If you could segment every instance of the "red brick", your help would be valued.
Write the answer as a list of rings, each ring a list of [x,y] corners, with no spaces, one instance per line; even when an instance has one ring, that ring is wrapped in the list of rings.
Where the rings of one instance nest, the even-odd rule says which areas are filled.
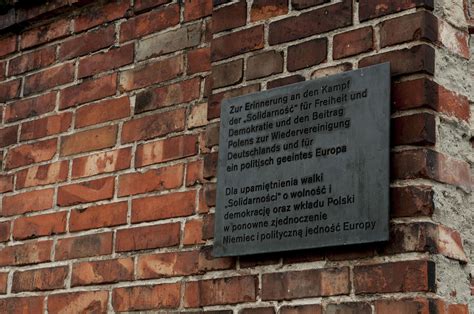
[[[359,17],[360,21],[366,21],[366,20],[406,10],[417,7],[423,7],[429,9],[433,9],[433,0],[379,0],[375,1],[371,0],[360,0],[359,7]]]
[[[466,304],[450,304],[448,307],[448,314],[469,314],[468,305]]]
[[[66,230],[66,220],[67,212],[61,212],[59,213],[41,215],[26,217],[21,217],[15,220],[12,234],[14,239],[21,240],[31,238],[51,235],[64,233]]]
[[[263,53],[250,56],[247,60],[247,80],[259,78],[283,72],[283,56],[281,52],[275,51],[268,51]]]
[[[292,6],[292,8],[297,10],[301,10],[314,6],[320,5],[331,1],[329,0],[291,0]]]
[[[414,41],[421,40],[431,42],[435,42],[438,38],[438,21],[431,13],[424,11],[384,21],[380,25],[380,46],[383,47]],[[398,31],[394,31],[394,28],[398,28]]]
[[[169,85],[148,90],[137,94],[135,105],[135,114],[140,113],[182,103],[187,103],[198,98],[200,94],[200,78],[194,78],[192,79]]]
[[[7,55],[17,50],[17,36],[15,35],[9,35],[0,39],[0,57],[6,56]]]
[[[34,51],[30,53],[24,54],[11,60],[9,63],[8,75],[17,75],[29,71],[34,70],[45,67],[52,64],[55,60],[56,54],[56,47],[51,46],[43,49]]]
[[[244,64],[243,59],[234,60],[229,62],[216,65],[212,66],[212,78],[213,88],[216,89],[227,86],[236,84],[241,82],[243,78],[243,74]]]
[[[191,245],[204,243],[203,238],[203,223],[202,219],[192,219],[186,221],[184,229],[183,241],[183,245]]]
[[[239,277],[233,277],[187,282],[185,286],[184,303],[184,307],[197,307],[222,304],[232,304],[244,302],[255,302],[258,288],[257,277],[251,276],[241,276]],[[214,292],[219,291],[219,293]]]
[[[138,146],[136,152],[135,167],[141,167],[162,162],[179,159],[197,154],[197,137],[193,135],[185,135],[183,136],[178,136],[162,140],[144,144]]]
[[[211,51],[209,47],[202,47],[204,48],[199,48],[189,51],[187,55],[188,60],[187,65],[187,74],[193,74],[201,72],[205,72],[210,71],[211,67],[210,59],[210,55]]]
[[[310,305],[305,305],[289,306],[285,306],[281,308],[279,313],[282,314],[322,314],[322,306],[318,304],[314,304]]]
[[[435,267],[434,263],[426,261],[404,261],[402,262],[397,262],[373,265],[359,266],[354,266],[354,288],[356,294],[377,293],[410,292],[424,291],[425,292],[435,292]]]
[[[378,314],[385,314],[421,313],[438,313],[433,311],[432,310],[432,305],[430,301],[424,298],[416,298],[414,299],[407,299],[395,300],[391,299],[383,300],[378,300],[374,301],[375,311]]]
[[[430,74],[434,74],[435,52],[433,48],[427,45],[420,45],[415,47],[394,51],[392,51],[364,58],[359,61],[359,66],[363,67],[386,62],[390,62],[392,75],[395,76],[420,72]]]
[[[197,160],[195,161],[190,162],[187,164],[186,179],[186,186],[191,186],[195,185],[199,183],[204,183],[205,181],[203,177],[203,161],[201,160]]]
[[[79,286],[109,283],[115,283],[121,281],[126,281],[133,280],[133,273],[134,266],[132,258],[122,258],[118,259],[98,261],[94,262],[89,262],[75,263],[72,269],[71,286]]]
[[[319,38],[321,39],[316,39],[295,45],[288,48],[288,54],[287,67],[289,71],[294,71],[319,64],[327,60],[327,38]]]
[[[76,112],[76,119],[75,124],[76,128],[79,128],[104,122],[125,118],[130,116],[130,102],[128,96],[123,96],[123,97],[111,99],[104,100],[90,105],[80,107]]]
[[[5,294],[7,293],[8,277],[8,273],[0,273],[0,296],[1,294]]]
[[[88,291],[86,292],[77,292],[49,295],[47,305],[49,314],[68,313],[103,313],[107,312],[108,296],[108,291]]]
[[[234,269],[236,265],[236,259],[231,257],[217,258],[214,257],[212,251],[212,247],[208,246],[206,247],[202,247],[200,251],[199,258],[199,270],[203,272],[213,271],[218,270],[223,270]]]
[[[70,19],[63,19],[38,27],[34,28],[23,33],[21,37],[20,45],[22,49],[28,48],[34,46],[48,42],[67,36],[70,32]]]
[[[217,152],[213,152],[215,153],[210,153],[205,155],[204,158],[203,176],[206,180],[207,179],[214,177],[217,175],[217,168],[218,156]]]
[[[196,195],[195,191],[186,191],[188,192],[172,193],[158,196],[136,199],[132,200],[132,211],[131,218],[133,223],[179,217],[192,215],[196,204]]]
[[[243,26],[246,24],[247,16],[247,8],[246,1],[241,0],[236,3],[220,8],[214,10],[212,16],[212,31],[215,33]]]
[[[252,21],[257,21],[270,19],[270,18],[286,14],[288,13],[288,0],[255,0],[252,4],[250,15]]]
[[[181,283],[172,283],[170,284],[140,286],[119,288],[113,289],[112,304],[115,311],[127,311],[148,310],[157,309],[178,308],[180,301],[180,297]]]
[[[57,241],[55,253],[55,260],[63,260],[94,256],[107,255],[112,253],[112,233],[104,233],[68,238],[64,238]]]
[[[299,75],[293,75],[286,77],[277,79],[267,82],[267,88],[270,89],[275,88],[300,82],[304,81],[305,79],[303,76]]]
[[[75,133],[71,135],[61,137],[61,143],[60,156],[67,156],[80,153],[88,152],[105,148],[109,148],[114,146],[116,142],[117,134],[117,128],[117,125],[107,126],[100,128],[93,129]]]
[[[17,177],[16,184],[17,189],[21,189],[27,187],[46,185],[66,181],[68,174],[68,161],[61,161],[50,164],[38,166],[34,166],[27,169],[21,171],[17,173]]]
[[[239,96],[256,92],[260,90],[260,84],[254,84],[252,85],[246,86],[225,91],[211,96],[210,101],[208,105],[208,119],[211,120],[220,116],[220,105],[223,100],[226,99]]]
[[[53,201],[54,189],[47,189],[45,190],[38,190],[27,192],[25,192],[9,196],[4,196],[2,204],[2,216],[10,216],[49,209],[53,206]]]
[[[29,140],[36,139],[65,132],[70,128],[72,121],[72,113],[67,112],[64,113],[35,120],[23,123],[22,126],[20,140]]]
[[[162,168],[149,170],[143,173],[137,172],[121,175],[119,178],[119,186],[118,197],[138,194],[177,188],[183,185],[184,166],[181,164],[179,165],[168,166]]]
[[[96,100],[110,96],[114,95],[116,93],[117,85],[117,74],[113,74],[109,75],[98,78],[85,81],[78,85],[72,86],[65,89],[61,91],[60,96],[60,103],[59,105],[60,109],[64,109],[76,106],[80,104]]]
[[[17,271],[14,273],[13,280],[12,291],[16,293],[26,291],[36,291],[49,290],[60,289],[65,287],[65,280],[68,274],[68,269],[67,265],[62,267],[46,268],[24,271]]]
[[[182,131],[185,126],[185,109],[178,109],[176,110],[159,113],[136,119],[125,122],[122,129],[121,139],[122,143],[129,143],[134,141],[151,139],[157,137],[163,136],[173,132]]]
[[[6,157],[5,165],[5,169],[11,169],[43,161],[51,160],[56,153],[57,140],[54,139],[18,146],[9,150]]]
[[[407,116],[402,116],[392,119],[392,145],[423,145],[425,146],[436,144],[436,123],[435,116],[427,113],[420,113]]]
[[[199,251],[187,251],[185,252],[159,253],[160,254],[144,255],[139,257],[137,264],[137,277],[140,279],[147,279],[180,276],[190,275],[198,273],[198,259]]]
[[[19,297],[0,299],[0,312],[5,313],[22,313],[35,314],[39,314],[43,313],[44,309],[44,297],[40,296],[30,297]]]
[[[115,39],[115,25],[112,25],[79,35],[65,41],[61,44],[58,55],[60,60],[65,60],[84,55],[110,46],[114,43]]]
[[[74,64],[70,63],[66,63],[42,71],[31,75],[25,78],[24,89],[24,94],[27,95],[38,92],[42,91],[62,85],[68,83],[72,82],[74,79]]]
[[[239,311],[239,314],[274,314],[276,313],[274,308],[272,307],[259,307],[255,308],[245,308]]]
[[[158,248],[174,246],[178,245],[180,241],[180,223],[169,223],[167,224],[162,224],[158,225],[123,229],[117,231],[115,248],[116,252],[123,252]]]
[[[13,180],[14,176],[12,175],[0,175],[0,193],[3,193],[13,191]],[[1,160],[0,162],[1,164]]]
[[[0,61],[0,81],[3,81],[5,79],[6,75],[7,63],[6,61],[2,61],[1,63]]]
[[[134,58],[134,45],[132,44],[131,44],[117,48],[113,48],[106,52],[104,52],[85,57],[80,60],[78,74],[78,78],[81,78],[94,75],[99,73],[118,68],[125,65],[132,63]]]
[[[209,214],[205,216],[204,215],[203,224],[203,239],[206,240],[212,239],[214,236],[214,216],[213,214]]]
[[[391,216],[396,217],[431,216],[434,211],[434,203],[433,199],[434,193],[430,186],[408,186],[404,187],[394,187],[390,189],[391,209]]]
[[[257,26],[235,32],[217,38],[212,41],[211,52],[211,57],[212,61],[217,61],[248,52],[263,48],[264,44],[264,29],[263,25]]]
[[[373,29],[369,26],[350,31],[340,34],[334,36],[333,43],[333,59],[339,59],[359,54],[365,52],[373,50]]]
[[[18,125],[14,125],[16,126],[5,127],[0,129],[0,148],[8,146],[17,143],[18,129]]]
[[[15,80],[13,80],[6,82],[0,83],[0,102],[4,102],[12,100],[18,97],[19,97],[20,94],[21,80],[19,79]]]
[[[53,241],[44,241],[40,242],[33,242],[12,246],[8,246],[0,249],[0,266],[7,266],[24,265],[42,263],[51,261],[51,253]]]
[[[130,7],[130,2],[126,0],[113,1],[115,2],[108,3],[82,10],[78,17],[74,21],[74,26],[75,32],[80,32],[98,25],[118,19],[124,17]]]
[[[136,1],[135,2],[135,11],[139,11],[155,7],[171,2],[171,0],[138,0]]]
[[[122,42],[141,37],[167,28],[179,24],[180,12],[179,5],[174,4],[155,11],[142,14],[128,20],[121,24],[120,35],[120,42]]]
[[[177,78],[184,72],[184,61],[182,55],[178,55],[167,59],[148,64],[144,66],[125,71],[120,74],[120,90],[128,91],[140,88]]]
[[[469,192],[471,188],[469,165],[465,162],[429,149],[416,149],[395,153],[392,157],[392,175],[394,179],[409,179],[422,178],[431,179],[440,182],[457,186]]]
[[[303,13],[297,16],[291,17],[271,23],[269,29],[269,41],[270,45],[274,45],[307,37],[313,35],[324,33],[342,27],[352,25],[352,2],[348,0],[344,0],[344,1],[322,8]]]
[[[262,280],[262,300],[287,300],[295,298],[348,294],[350,291],[349,270],[346,266],[340,268],[300,271],[282,273],[264,274]]]
[[[185,22],[202,18],[211,15],[211,14],[213,10],[213,4],[212,0],[185,0],[184,3],[184,20]]]
[[[0,243],[9,241],[10,237],[10,235],[11,225],[9,221],[5,221],[5,222],[0,223]]]
[[[110,199],[113,197],[114,189],[114,177],[109,177],[91,181],[83,182],[59,187],[58,191],[57,202],[58,206],[69,206],[84,203],[92,202],[100,200]]]
[[[121,149],[103,152],[87,156],[77,158],[73,160],[72,173],[73,178],[85,177],[127,169],[130,167],[131,159],[131,147]]]
[[[32,98],[24,99],[11,103],[6,106],[5,115],[5,122],[12,122],[27,118],[36,116],[53,111],[55,107],[56,99],[56,92],[53,92],[46,94]]]
[[[82,209],[76,209],[71,211],[69,226],[70,231],[74,232],[104,227],[108,227],[126,224],[128,207],[127,202],[114,203],[94,206]]]

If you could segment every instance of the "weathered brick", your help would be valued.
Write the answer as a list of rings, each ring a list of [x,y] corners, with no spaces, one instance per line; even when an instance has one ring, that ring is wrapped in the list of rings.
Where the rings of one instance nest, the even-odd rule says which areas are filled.
[[[413,299],[402,299],[396,300],[390,299],[382,300],[378,300],[374,301],[375,311],[377,314],[406,313],[430,313],[432,306],[428,300],[424,298],[417,298]],[[435,311],[431,313],[436,313]]]
[[[76,128],[79,128],[104,122],[125,118],[130,116],[130,102],[129,97],[123,95],[123,97],[104,100],[99,102],[84,106],[81,106],[76,112],[76,117],[75,124]]]
[[[274,314],[276,313],[274,308],[272,307],[259,307],[255,308],[245,308],[239,311],[239,314]]]
[[[127,169],[130,167],[131,161],[131,147],[121,149],[108,151],[77,158],[73,160],[72,171],[72,177],[74,178],[85,177]]]
[[[64,233],[66,230],[66,226],[67,212],[60,212],[51,214],[41,215],[26,217],[21,217],[15,220],[12,234],[14,239],[20,240],[37,237]]]
[[[159,113],[136,119],[125,122],[122,129],[121,139],[122,143],[129,143],[134,141],[150,139],[166,135],[172,132],[181,131],[185,128],[185,109],[178,109],[176,110]]]
[[[180,297],[181,283],[172,283],[170,284],[153,285],[117,288],[112,291],[112,304],[115,311],[129,311],[146,310],[161,309],[178,308],[180,301]]]
[[[248,52],[263,48],[264,44],[264,29],[263,25],[257,26],[235,32],[217,38],[213,40],[211,48],[211,57],[212,61],[217,61]]]
[[[15,80],[13,80],[6,82],[0,83],[0,102],[4,102],[12,100],[18,97],[19,97],[20,94],[21,80],[19,79]]]
[[[67,313],[83,313],[87,312],[92,313],[103,313],[107,312],[108,296],[108,291],[88,291],[86,292],[78,292],[58,294],[50,295],[47,302],[48,312],[52,314]]]
[[[257,278],[253,276],[242,276],[238,277],[233,277],[187,282],[185,286],[184,303],[184,307],[197,307],[222,304],[232,304],[244,302],[251,302],[256,300],[257,291],[258,287]],[[220,291],[220,293],[215,293],[215,291]]]
[[[3,81],[5,79],[6,75],[7,63],[6,61],[2,61],[1,63],[0,61],[0,81]],[[209,59],[210,61],[210,58]]]
[[[4,196],[2,203],[2,216],[10,216],[49,209],[53,206],[53,201],[54,189],[47,189],[45,190],[38,190],[27,192],[25,192],[9,196]]]
[[[433,0],[379,0],[375,1],[371,0],[361,0],[359,4],[359,17],[360,21],[366,21],[366,20],[406,10],[417,7],[423,7],[429,9],[433,9]]]
[[[5,313],[16,313],[21,311],[21,313],[38,314],[43,313],[44,309],[44,296],[30,296],[28,297],[17,297],[0,299],[0,312]]]
[[[212,0],[185,0],[184,3],[184,21],[190,21],[202,18],[206,16],[211,15],[213,8],[213,4]]]
[[[203,235],[202,231],[203,227],[203,223],[202,219],[192,219],[186,221],[184,229],[183,241],[183,245],[191,245],[204,243],[203,239]]]
[[[71,211],[69,222],[69,229],[71,232],[80,231],[104,227],[108,227],[126,224],[128,207],[127,202],[120,202],[102,205],[99,205],[81,209],[75,209]]]
[[[208,123],[207,116],[207,103],[200,103],[195,105],[191,106],[188,117],[187,121],[187,125],[188,129],[204,126]]]
[[[123,229],[117,231],[115,248],[116,252],[124,252],[157,248],[174,246],[178,245],[180,241],[180,223],[169,223],[167,224],[162,224],[158,225]]]
[[[8,279],[8,272],[3,272],[1,273],[0,274],[0,295],[5,294],[7,293]],[[1,308],[1,304],[0,306]]]
[[[111,49],[105,52],[98,53],[93,55],[82,58],[80,60],[78,71],[78,78],[81,78],[94,75],[103,72],[121,67],[128,64],[132,63],[134,59],[134,44],[130,44],[120,47]]]
[[[331,1],[329,0],[291,0],[292,6],[292,8],[297,10],[301,10],[314,6],[320,5]]]
[[[22,49],[31,47],[58,39],[67,36],[70,32],[70,19],[60,19],[49,24],[43,25],[24,32],[21,37],[20,45]]]
[[[300,82],[304,81],[305,79],[303,76],[299,75],[291,75],[293,76],[289,76],[282,78],[277,79],[267,82],[267,88],[270,89],[275,88]]]
[[[116,142],[117,136],[117,126],[115,125],[93,129],[75,133],[71,135],[61,137],[61,141],[60,156],[67,156],[80,153],[88,152],[105,148],[109,148],[114,146]]]
[[[180,14],[179,5],[175,4],[158,10],[142,14],[128,20],[121,24],[120,35],[120,41],[122,42],[147,35],[175,25],[179,23]]]
[[[207,246],[201,248],[198,261],[199,261],[199,269],[201,272],[205,272],[219,270],[223,270],[234,269],[236,265],[236,259],[231,257],[215,258],[212,252],[212,247]]]
[[[286,300],[295,298],[299,298],[319,296],[325,296],[346,294],[350,293],[349,270],[347,267],[342,267],[338,268],[300,271],[267,274],[263,275],[262,282],[262,300]]]
[[[392,200],[391,205],[391,213],[392,217],[401,217],[424,216],[431,216],[434,211],[434,203],[433,199],[434,193],[430,186],[407,186],[405,187],[393,187],[390,191],[391,195],[390,199]]]
[[[145,255],[139,257],[137,264],[137,277],[140,279],[147,279],[167,277],[190,275],[198,273],[198,259],[199,251],[188,251],[184,252],[160,253],[159,254]]]
[[[59,54],[58,56],[60,60],[65,60],[84,55],[101,49],[110,46],[114,43],[115,39],[115,25],[112,25],[79,35],[65,41],[60,45]]]
[[[0,175],[0,193],[3,193],[13,191],[13,181],[14,175]]]
[[[24,89],[24,94],[27,95],[38,92],[57,87],[64,84],[72,82],[74,79],[74,63],[66,63],[56,66],[52,67],[37,73],[30,75],[25,78]]]
[[[186,135],[182,136],[178,136],[154,142],[142,144],[137,147],[135,163],[135,167],[142,167],[144,166],[167,161],[174,160],[197,154],[197,137],[193,135]]]
[[[467,304],[449,304],[448,307],[448,314],[469,314],[469,309]]]
[[[177,78],[184,72],[184,63],[182,54],[167,59],[147,64],[144,66],[125,71],[120,74],[120,90],[128,91],[140,88]]]
[[[51,139],[43,141],[18,146],[9,150],[6,157],[5,166],[6,169],[11,169],[43,161],[51,160],[56,153],[57,139]]]
[[[218,65],[212,66],[212,76],[213,88],[215,89],[227,86],[236,84],[242,81],[243,75],[243,59],[237,59],[239,60],[234,60],[227,63],[220,64]]]
[[[140,113],[182,103],[186,103],[199,98],[200,92],[200,78],[195,78],[188,80],[165,86],[147,90],[136,95],[135,109],[135,113]]]
[[[390,62],[392,75],[395,76],[420,72],[430,74],[434,74],[435,52],[433,48],[427,45],[419,45],[414,47],[395,51],[392,51],[364,58],[359,61],[359,66],[362,67],[386,62]]]
[[[288,0],[255,0],[252,4],[250,15],[251,21],[257,21],[270,19],[270,18],[286,14],[288,13]]]
[[[212,239],[214,236],[214,215],[212,214],[206,214],[208,215],[204,216],[203,223],[203,239],[206,240]]]
[[[285,306],[281,308],[279,313],[282,314],[322,314],[322,306],[318,304],[313,304],[309,305],[305,305],[289,306]]]
[[[0,266],[7,266],[24,265],[41,263],[51,261],[50,257],[52,248],[53,241],[42,241],[40,242],[33,242],[12,246],[8,246],[0,249]]]
[[[176,188],[182,186],[184,171],[184,167],[181,163],[180,165],[167,166],[162,168],[149,170],[143,173],[137,172],[121,175],[119,178],[119,186],[118,195],[123,196],[139,194]],[[144,199],[136,200],[134,201],[139,201]]]
[[[407,42],[421,40],[431,42],[435,42],[438,38],[438,21],[431,13],[424,11],[416,12],[416,13],[384,21],[380,23],[380,46],[384,47]],[[393,31],[396,26],[399,30],[397,31]],[[397,27],[403,24],[403,27]]]
[[[107,255],[112,253],[112,232],[95,234],[77,237],[59,239],[56,245],[55,252],[55,260],[63,260],[94,256]]]
[[[407,116],[402,116],[392,119],[392,145],[434,145],[436,142],[436,121],[434,115],[426,113],[420,113]]]
[[[52,92],[43,95],[27,99],[18,100],[18,101],[11,103],[6,106],[4,117],[6,122],[12,122],[27,118],[36,116],[53,111],[55,107],[57,92]]]
[[[29,71],[45,67],[52,64],[55,60],[56,56],[56,46],[51,46],[45,48],[28,53],[22,55],[13,59],[9,61],[8,75],[17,75]]]
[[[359,54],[365,52],[373,50],[373,29],[369,26],[339,34],[334,36],[333,43],[333,59],[339,59]]]
[[[71,285],[74,286],[79,286],[109,283],[115,283],[121,281],[126,281],[133,280],[133,270],[134,266],[132,258],[122,258],[118,259],[89,262],[75,263],[72,268]]]
[[[58,188],[57,203],[60,206],[69,206],[77,204],[84,203],[92,202],[100,200],[111,199],[113,195],[114,191],[114,177],[109,177],[100,179],[73,184],[62,186]]]
[[[154,196],[145,198],[135,199],[132,202],[132,211],[131,218],[133,223],[179,217],[192,215],[196,204],[196,195],[195,191],[188,191],[186,192],[172,193],[158,196]]]
[[[212,14],[212,31],[215,33],[243,26],[246,24],[247,16],[247,8],[246,1],[241,0],[236,3],[220,8],[215,9]]]
[[[31,167],[27,169],[21,171],[17,173],[17,177],[16,184],[17,189],[21,189],[27,187],[38,186],[61,182],[66,181],[68,174],[68,161],[63,161],[61,162],[57,162],[50,164],[38,166]]]
[[[323,33],[352,24],[352,2],[348,0],[344,0],[344,1],[322,8],[303,13],[297,16],[288,18],[271,23],[269,30],[269,41],[270,45],[278,44],[298,39],[304,38],[309,36]]]
[[[18,125],[14,125],[16,126],[5,127],[0,129],[0,148],[8,146],[17,143],[18,129]]]
[[[210,58],[210,54],[211,52],[210,47],[206,47],[202,48],[197,48],[188,52],[187,56],[188,60],[187,65],[187,74],[193,74],[201,72],[205,72],[210,71],[211,67]]]
[[[363,302],[345,302],[347,303],[332,304],[328,304],[326,307],[325,313],[330,314],[372,314],[372,308],[370,304],[371,303]]]
[[[375,293],[410,292],[422,291],[427,292],[434,292],[436,288],[435,285],[435,264],[431,262],[419,260],[421,261],[407,261],[354,267],[354,288],[356,294]]]
[[[21,130],[20,140],[29,140],[36,139],[65,132],[70,128],[72,121],[72,113],[68,112],[60,114],[39,119],[23,123]]]
[[[5,222],[0,223],[0,243],[9,241],[10,237],[11,224],[9,221],[5,221]]]
[[[135,11],[139,11],[155,7],[171,2],[171,0],[136,0],[134,6]]]
[[[61,267],[46,268],[24,271],[16,271],[13,276],[13,280],[12,291],[16,293],[26,291],[36,291],[49,290],[60,289],[65,287],[65,280],[68,274],[68,266],[63,266]]]
[[[98,25],[115,20],[121,18],[125,16],[130,7],[130,2],[126,0],[120,0],[98,6],[92,7],[82,10],[80,14],[74,19],[74,28],[75,32],[80,32]]]
[[[265,77],[274,74],[281,73],[283,70],[283,56],[281,52],[275,51],[268,51],[263,53],[254,55],[247,59],[247,71],[246,76],[248,80]]]
[[[254,84],[252,85],[246,86],[225,91],[220,93],[214,94],[210,97],[210,100],[208,104],[208,119],[211,120],[220,116],[220,107],[222,100],[243,95],[259,91],[261,86],[258,84]]]
[[[60,94],[59,105],[60,109],[64,109],[79,105],[80,104],[96,100],[110,96],[114,95],[116,93],[117,85],[117,74],[113,74],[109,75],[98,78],[85,81],[80,84],[69,87],[62,90]]]
[[[204,158],[203,176],[206,180],[207,179],[214,177],[217,175],[217,168],[218,156],[217,152],[213,152],[215,153],[210,153],[205,155]]]
[[[7,55],[17,50],[17,36],[12,34],[4,37],[0,39],[0,57],[6,56]]]
[[[187,163],[186,180],[185,179],[186,185],[187,186],[192,186],[199,183],[204,183],[205,181],[203,177],[203,161],[201,160],[198,160]]]
[[[288,48],[288,52],[287,67],[289,71],[294,71],[319,64],[327,60],[327,38],[320,38],[301,43]]]

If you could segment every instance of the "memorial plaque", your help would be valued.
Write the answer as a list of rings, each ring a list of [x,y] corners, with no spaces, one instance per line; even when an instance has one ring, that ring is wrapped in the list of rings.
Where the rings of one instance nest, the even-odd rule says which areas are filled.
[[[390,119],[390,64],[382,64],[324,78],[295,84],[272,90],[226,100],[221,107],[221,119],[215,224],[214,256],[232,256],[383,241],[388,240],[389,204],[389,141]]]

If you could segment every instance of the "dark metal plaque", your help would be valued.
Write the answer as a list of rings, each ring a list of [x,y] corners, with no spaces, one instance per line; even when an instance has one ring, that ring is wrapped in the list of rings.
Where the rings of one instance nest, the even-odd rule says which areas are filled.
[[[390,64],[382,64],[315,80],[299,83],[272,90],[226,100],[222,103],[215,224],[214,256],[232,256],[383,241],[388,240],[389,202],[389,141],[390,119]]]

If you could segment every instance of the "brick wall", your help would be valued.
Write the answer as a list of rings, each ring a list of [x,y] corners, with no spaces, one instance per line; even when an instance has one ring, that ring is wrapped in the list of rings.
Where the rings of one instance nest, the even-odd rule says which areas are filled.
[[[473,86],[468,23],[462,0],[439,1],[427,0],[288,0],[250,0],[246,1],[204,0],[65,1],[57,0],[34,6],[17,5],[0,17],[0,199],[0,312],[57,313],[157,310],[196,313],[468,313],[468,304],[473,308],[474,243],[472,182]],[[388,243],[231,258],[213,258],[211,254],[213,232],[220,103],[226,98],[333,74],[390,60],[392,68],[392,96],[391,239]]]

